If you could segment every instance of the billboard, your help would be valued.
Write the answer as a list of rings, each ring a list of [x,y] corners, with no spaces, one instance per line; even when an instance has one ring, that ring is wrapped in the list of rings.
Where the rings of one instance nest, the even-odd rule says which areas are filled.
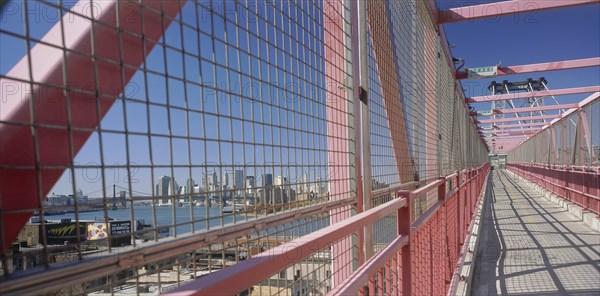
[[[131,231],[131,221],[109,221],[111,240],[111,247],[117,247],[131,244],[131,239],[130,235]]]
[[[129,234],[131,231],[131,222],[129,221],[113,221],[115,222],[110,222],[110,232],[111,236],[119,235],[124,234]]]
[[[106,239],[109,237],[109,232],[111,237],[110,242],[110,247],[117,247],[131,244],[131,240],[130,236],[131,230],[131,221],[109,221],[108,225],[104,222],[91,222],[87,223],[87,239],[91,241],[96,241]]]
[[[47,243],[50,244],[64,244],[64,242],[74,243],[78,242],[77,229],[79,229],[79,241],[82,242],[87,239],[87,223],[80,223],[71,222],[67,223],[45,224]]]
[[[95,240],[104,239],[108,237],[108,230],[106,226],[106,223],[100,222],[89,222],[87,226],[87,239],[90,240]]]

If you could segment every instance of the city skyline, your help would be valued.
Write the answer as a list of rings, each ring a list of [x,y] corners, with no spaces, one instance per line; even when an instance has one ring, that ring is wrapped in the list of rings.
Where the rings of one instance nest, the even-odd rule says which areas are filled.
[[[154,189],[152,194],[147,192],[138,191],[134,191],[134,195],[147,196],[182,196],[207,192],[218,192],[229,190],[256,194],[258,190],[275,186],[288,188],[301,193],[317,192],[321,193],[327,190],[322,188],[324,188],[328,182],[327,178],[316,177],[310,181],[309,173],[305,172],[301,174],[301,178],[297,179],[298,182],[290,182],[290,177],[281,175],[275,176],[270,173],[263,174],[257,178],[256,176],[248,175],[242,170],[238,169],[227,171],[223,175],[219,175],[216,168],[211,171],[201,175],[198,182],[193,177],[189,178],[183,183],[179,183],[176,178],[165,175],[158,176],[154,184]],[[113,196],[113,186],[117,186],[120,189],[128,189],[125,187],[114,184],[107,184],[105,192],[107,196]],[[235,179],[229,177],[229,171],[237,172],[240,179],[239,183],[229,181]],[[48,196],[71,196],[74,194],[67,194],[53,191]],[[80,196],[84,194],[83,190],[79,188],[76,195]],[[119,194],[124,191],[129,197],[129,190],[119,190]],[[103,190],[96,190],[85,193],[98,193]],[[102,196],[93,195],[89,198],[98,198]],[[168,198],[163,201],[167,202]]]

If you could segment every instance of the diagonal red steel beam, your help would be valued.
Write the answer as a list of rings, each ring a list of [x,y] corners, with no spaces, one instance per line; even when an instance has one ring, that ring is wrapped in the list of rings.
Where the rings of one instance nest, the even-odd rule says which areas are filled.
[[[514,0],[510,1],[504,1],[492,3],[461,7],[438,11],[438,23],[442,24],[445,23],[460,22],[485,18],[495,18],[501,16],[521,13],[536,12],[547,10],[585,5],[598,4],[598,0]]]
[[[591,58],[570,60],[534,64],[510,66],[498,67],[498,71],[497,76],[501,76],[508,75],[529,73],[549,71],[563,70],[589,67],[600,66],[600,57]],[[468,73],[464,71],[456,72],[456,79],[464,79],[468,78]]]
[[[402,183],[413,181],[413,166],[408,143],[408,136],[404,114],[400,89],[400,81],[397,71],[394,51],[392,33],[389,29],[390,25],[385,1],[368,1],[368,17],[371,28],[377,28],[372,30],[372,39],[374,54],[377,66],[377,73],[380,79],[385,109],[389,125],[396,162],[396,164],[400,177]]]
[[[338,181],[329,183],[329,189],[331,200],[345,199],[347,190],[350,186],[350,159],[349,155],[350,144],[347,140],[348,130],[340,127],[344,126],[350,119],[348,114],[352,112],[346,99],[347,89],[334,87],[327,89],[326,94],[327,99],[326,104],[327,129],[328,135],[327,140],[329,147],[336,147],[327,151],[330,171],[335,172],[335,177]],[[340,38],[345,35],[344,18],[339,14],[344,8],[342,0],[331,0],[323,2],[324,35],[324,50],[326,81],[327,85],[344,85],[348,70],[346,64],[341,62],[344,57],[340,49],[347,47],[346,38]],[[352,244],[351,238],[344,238],[332,245],[331,255],[337,259],[332,264],[332,268],[341,272],[332,275],[332,283],[337,284],[343,281],[343,274],[352,272],[352,253],[339,251]],[[350,217],[350,212],[341,209],[329,218],[332,225]]]
[[[0,206],[2,231],[0,241],[8,248],[33,212],[41,207],[41,201],[48,193],[63,173],[64,169],[49,169],[49,167],[63,167],[72,165],[72,156],[78,152],[115,101],[145,59],[144,54],[151,51],[155,43],[146,40],[159,40],[166,28],[177,15],[185,1],[168,1],[162,2],[147,0],[136,3],[112,0],[94,2],[93,9],[89,9],[89,0],[80,0],[82,5],[74,5],[72,11],[87,18],[67,14],[49,30],[40,43],[36,44],[0,81],[0,85],[11,85],[11,90],[3,93],[0,105],[0,174]],[[68,53],[42,44],[64,44]],[[84,88],[88,92],[76,91],[71,88]],[[29,83],[31,75],[36,83]],[[72,126],[80,129],[71,131]],[[64,90],[65,85],[72,87]],[[70,119],[66,110],[70,110]]]
[[[598,86],[591,86],[560,89],[544,91],[528,92],[523,92],[511,94],[494,95],[478,96],[464,99],[469,103],[478,103],[496,101],[528,98],[539,97],[555,96],[586,93],[600,92],[600,85]]]

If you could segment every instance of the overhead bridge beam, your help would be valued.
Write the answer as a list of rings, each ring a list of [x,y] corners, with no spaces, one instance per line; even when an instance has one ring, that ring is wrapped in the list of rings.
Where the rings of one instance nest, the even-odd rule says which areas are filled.
[[[494,95],[479,96],[467,98],[464,100],[469,103],[476,103],[506,100],[539,97],[556,96],[574,94],[600,92],[600,86],[588,86],[586,87],[581,87],[562,89],[550,90],[546,91],[524,92],[510,94]]]
[[[533,131],[526,130],[522,131],[516,130],[518,131],[491,131],[492,133],[492,137],[515,136],[518,135],[528,135],[536,133]],[[480,134],[485,134],[485,132],[483,131],[479,131]]]
[[[541,127],[527,127],[529,128],[517,129],[514,128],[510,129],[501,129],[483,130],[479,130],[479,133],[482,134],[496,134],[507,133],[518,132],[533,131],[537,131],[541,129]]]
[[[438,13],[438,23],[442,24],[446,23],[459,22],[487,18],[494,18],[506,15],[541,11],[546,10],[570,7],[585,5],[598,4],[598,0],[515,0],[511,1],[504,1],[486,4],[453,8],[445,10],[441,9]]]
[[[549,115],[535,116],[521,117],[501,118],[493,119],[475,120],[476,125],[477,124],[490,124],[497,123],[514,122],[518,122],[534,120],[539,120],[552,119],[559,118],[562,116],[559,114],[551,114]]]
[[[536,112],[540,111],[559,110],[563,109],[567,110],[573,108],[577,108],[580,106],[576,103],[572,104],[552,105],[549,106],[531,107],[516,108],[510,109],[497,110],[499,109],[494,110],[495,113],[500,114],[518,113],[525,112]]]
[[[562,70],[581,68],[600,66],[600,57],[595,57],[593,58],[580,59],[572,60],[560,61],[543,63],[523,65],[508,66],[504,67],[500,66],[498,69],[497,76],[502,76],[506,75],[530,73],[538,72]],[[468,73],[464,71],[456,73],[456,79],[464,79],[468,78]]]
[[[520,128],[524,127],[524,128],[536,126],[542,126],[551,124],[548,122],[534,122],[532,123],[513,124],[499,125],[493,125],[493,129],[484,129],[482,126],[478,127],[479,130],[499,130],[513,128]]]
[[[492,114],[508,114],[514,113],[537,112],[542,111],[559,110],[563,109],[567,110],[573,108],[578,108],[579,104],[575,103],[573,104],[566,104],[554,105],[534,107],[528,107],[508,109],[496,109],[492,110]],[[478,115],[477,112],[471,112],[471,116],[491,116],[489,115]]]
[[[523,139],[529,136],[530,135],[524,134],[522,135],[516,135],[498,136],[486,137],[485,139],[493,142],[497,142],[500,140],[509,140]]]

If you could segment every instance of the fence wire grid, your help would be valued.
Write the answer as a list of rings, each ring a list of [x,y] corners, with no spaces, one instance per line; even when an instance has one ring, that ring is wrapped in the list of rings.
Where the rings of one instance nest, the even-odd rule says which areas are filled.
[[[412,189],[459,170],[477,168],[487,161],[487,150],[466,110],[461,88],[454,79],[430,7],[423,1],[370,1],[367,6],[367,56],[368,112],[356,112],[357,63],[355,2],[342,0],[280,1],[153,1],[35,1],[4,1],[1,7],[0,37],[3,53],[0,57],[0,84],[3,93],[0,111],[0,225],[1,285],[6,293],[82,294],[105,295],[160,293],[218,271],[355,215],[359,208],[368,209],[393,200],[395,195],[376,193],[391,188]],[[323,295],[359,267],[359,253],[366,251],[369,257],[385,248],[397,236],[397,215],[391,214],[345,238],[314,250],[313,254],[240,293],[244,295]],[[414,220],[435,202],[436,194],[428,194],[413,204]],[[357,186],[359,174],[371,185],[362,193]],[[62,271],[73,276],[62,282],[49,285]],[[360,169],[356,161],[366,157],[372,166]],[[367,250],[359,244],[364,239],[371,243]]]

